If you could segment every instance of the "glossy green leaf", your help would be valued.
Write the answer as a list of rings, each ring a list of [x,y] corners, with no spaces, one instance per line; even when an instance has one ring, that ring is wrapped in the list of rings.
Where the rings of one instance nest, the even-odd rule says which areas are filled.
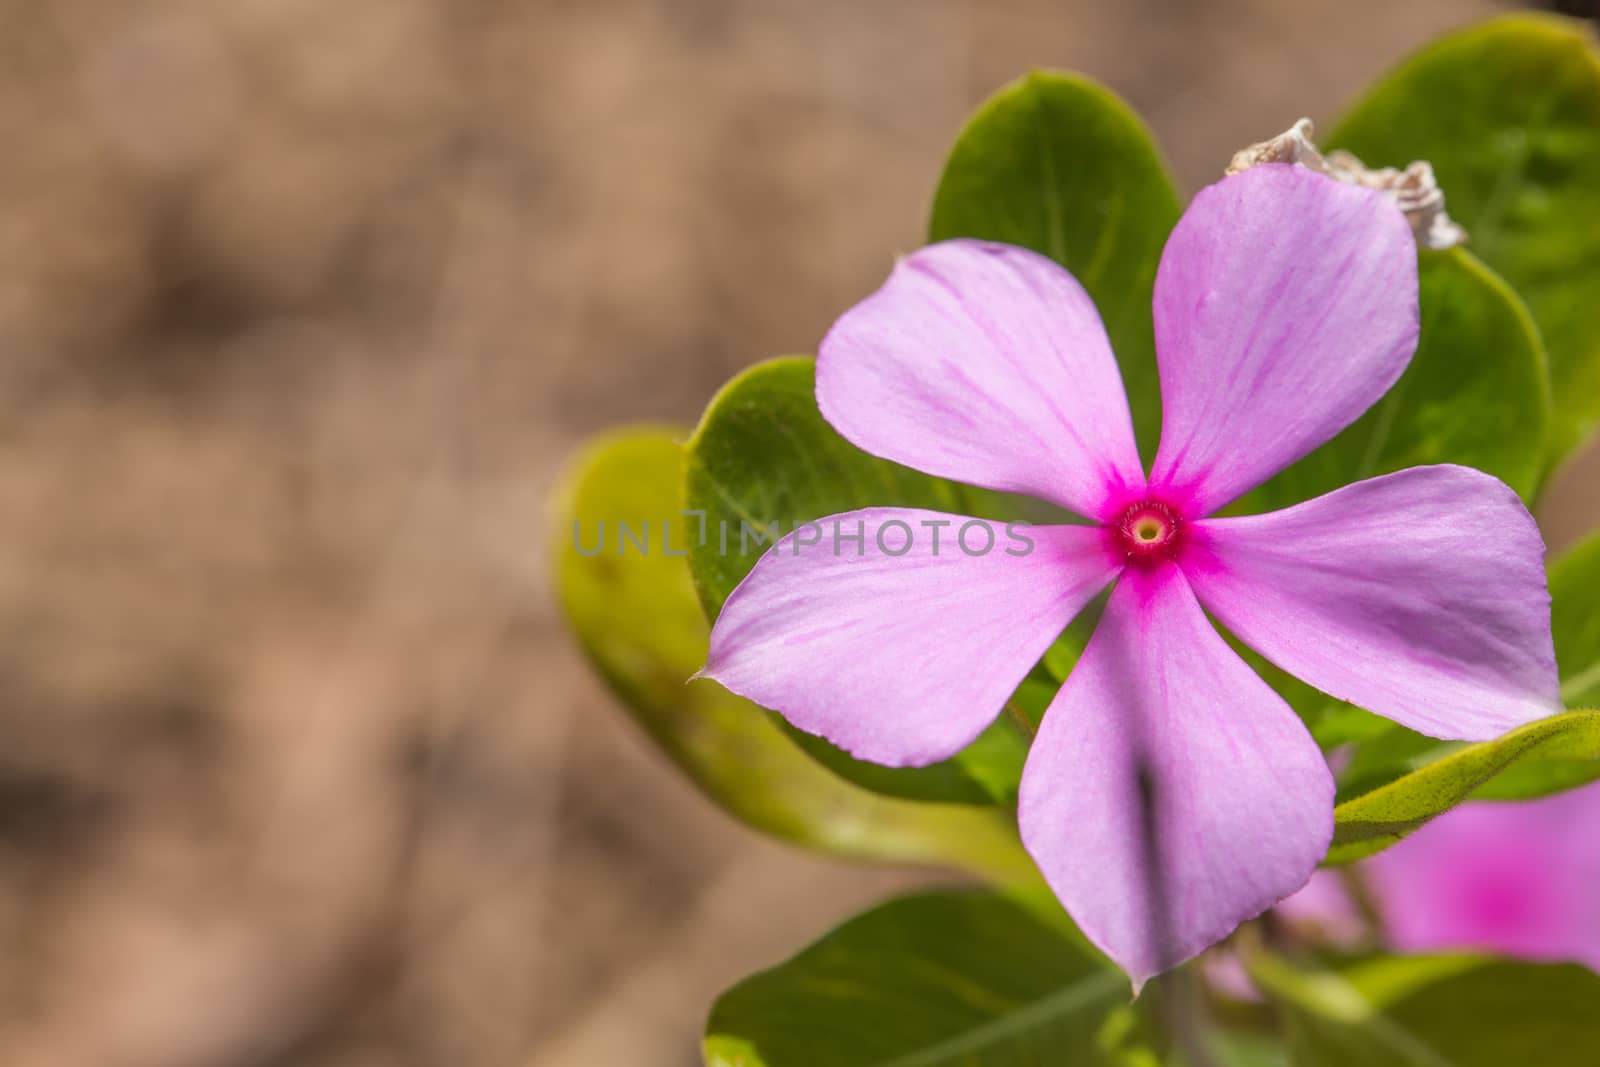
[[[1343,971],[1301,972],[1270,958],[1252,965],[1252,975],[1288,1016],[1292,1063],[1297,1067],[1492,1067],[1524,1063],[1541,1067],[1590,1067],[1600,1044],[1600,975],[1574,965],[1545,965],[1460,956],[1375,959]]]
[[[727,596],[774,539],[805,522],[867,506],[905,506],[1007,520],[1021,513],[1009,510],[1008,498],[926,475],[864,453],[835,432],[818,413],[814,392],[814,361],[793,356],[762,363],[735,378],[713,399],[687,448],[686,480],[688,507],[705,515],[704,537],[691,538],[688,561],[708,617],[714,618]],[[1003,715],[972,745],[949,760],[922,769],[890,768],[856,760],[827,742],[784,725],[796,742],[835,773],[861,786],[893,796],[954,803],[1007,804],[1014,801],[1029,738],[1012,715]]]
[[[1355,481],[1417,465],[1452,463],[1475,467],[1500,477],[1526,498],[1531,498],[1541,478],[1550,404],[1544,357],[1536,329],[1517,295],[1471,254],[1459,249],[1422,255],[1420,262],[1421,334],[1414,360],[1397,384],[1365,415],[1330,442],[1253,492],[1236,510],[1251,512],[1286,507]]]
[[[717,999],[707,1024],[704,1052],[708,1067],[1005,1067],[1028,1064],[1125,1064],[1144,1038],[1140,1010],[1131,1006],[1128,980],[1121,973],[1079,951],[1070,940],[1005,898],[985,892],[941,891],[895,899],[851,919],[785,963],[740,982]]]
[[[1557,419],[1552,455],[1563,453],[1600,419],[1600,240],[1600,70],[1593,36],[1581,22],[1553,17],[1518,15],[1494,19],[1430,44],[1376,84],[1333,131],[1327,146],[1351,150],[1368,164],[1402,166],[1418,158],[1431,161],[1453,217],[1468,229],[1473,250],[1522,294],[1539,325],[1549,354]]]
[[[708,631],[681,554],[694,524],[682,517],[682,433],[657,428],[619,430],[598,440],[576,461],[556,502],[554,571],[561,604],[585,653],[647,735],[712,801],[749,826],[789,841],[852,858],[959,866],[999,880],[1032,880],[1033,870],[1016,837],[1013,820],[1002,810],[898,801],[857,788],[824,770],[795,747],[761,709],[707,681],[685,682],[704,663]],[[648,542],[647,552],[617,534],[623,524]],[[602,526],[606,540],[595,549]]]
[[[1022,245],[1049,256],[1072,271],[1096,302],[1121,365],[1143,454],[1152,455],[1161,419],[1151,311],[1153,282],[1160,252],[1182,209],[1171,178],[1145,125],[1119,98],[1087,78],[1058,72],[1034,72],[999,91],[978,110],[958,136],[941,177],[930,221],[930,240],[971,237]]]
[[[1534,759],[1562,764],[1591,764],[1600,758],[1600,711],[1572,711],[1524,726],[1495,741],[1465,746],[1379,788],[1338,805],[1335,810],[1335,836],[1326,861],[1333,864],[1350,862],[1383,850],[1433,818],[1480,792],[1494,777],[1520,761]],[[1531,779],[1526,797],[1550,792],[1549,784]]]

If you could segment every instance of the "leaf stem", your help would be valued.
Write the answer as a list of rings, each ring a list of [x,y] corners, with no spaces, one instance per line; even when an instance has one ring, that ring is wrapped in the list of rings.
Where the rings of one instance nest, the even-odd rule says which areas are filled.
[[[1023,709],[1012,700],[1007,700],[1004,706],[1004,711],[1013,723],[1028,739],[1030,743],[1036,738],[1037,730],[1032,721]]]

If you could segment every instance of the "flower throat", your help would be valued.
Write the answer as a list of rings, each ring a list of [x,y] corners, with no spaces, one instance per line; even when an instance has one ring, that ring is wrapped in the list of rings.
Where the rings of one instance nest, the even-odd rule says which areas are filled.
[[[1120,551],[1124,553],[1131,563],[1151,563],[1172,559],[1183,539],[1183,520],[1175,510],[1159,500],[1143,499],[1129,506],[1111,526]]]

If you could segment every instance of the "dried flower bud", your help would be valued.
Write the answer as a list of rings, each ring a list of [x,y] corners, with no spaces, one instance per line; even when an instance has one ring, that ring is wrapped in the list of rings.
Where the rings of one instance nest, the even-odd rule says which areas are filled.
[[[1224,174],[1231,176],[1261,163],[1286,163],[1303,165],[1322,173],[1328,173],[1327,163],[1313,142],[1314,128],[1310,119],[1302,118],[1282,134],[1263,142],[1251,145],[1235,153]]]
[[[1354,155],[1338,149],[1324,157],[1313,142],[1314,128],[1309,119],[1302,118],[1285,132],[1269,140],[1249,146],[1234,154],[1226,170],[1231,175],[1262,163],[1287,163],[1301,165],[1347,183],[1380,190],[1388,194],[1409,220],[1420,248],[1445,249],[1467,242],[1467,231],[1450,219],[1445,209],[1445,198],[1427,161],[1414,161],[1403,170],[1390,167],[1368,168]]]

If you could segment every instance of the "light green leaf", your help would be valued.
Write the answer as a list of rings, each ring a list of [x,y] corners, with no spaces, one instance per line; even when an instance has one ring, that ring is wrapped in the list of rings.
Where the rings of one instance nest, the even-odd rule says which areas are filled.
[[[1414,360],[1396,385],[1365,415],[1330,442],[1261,487],[1233,511],[1256,512],[1288,506],[1356,481],[1417,465],[1451,463],[1475,467],[1501,478],[1526,499],[1533,496],[1544,468],[1544,450],[1550,403],[1544,356],[1536,329],[1517,295],[1471,254],[1458,250],[1423,254],[1420,262],[1421,334]]]
[[[1025,246],[1055,259],[1075,275],[1095,301],[1121,365],[1143,454],[1152,455],[1161,419],[1151,311],[1153,282],[1161,250],[1180,213],[1179,199],[1157,147],[1137,115],[1109,91],[1084,77],[1056,72],[1034,72],[1000,90],[978,110],[958,136],[941,177],[930,221],[930,239],[979,238]]]
[[[1378,82],[1333,131],[1327,146],[1351,150],[1368,164],[1402,166],[1413,160],[1430,160],[1446,197],[1449,214],[1468,229],[1474,251],[1509,282],[1529,304],[1549,354],[1557,419],[1551,443],[1552,460],[1567,452],[1600,418],[1600,242],[1594,238],[1600,231],[1600,62],[1591,33],[1580,21],[1545,16],[1515,15],[1495,19],[1433,42]]]
[[[1007,509],[998,495],[929,476],[864,453],[835,432],[818,413],[814,392],[814,361],[793,357],[764,362],[736,377],[713,399],[687,448],[686,480],[688,508],[705,514],[705,537],[690,540],[689,564],[708,617],[715,618],[724,600],[775,538],[754,536],[774,525],[785,535],[798,524],[867,506],[905,506],[1006,520],[1022,515]],[[863,787],[894,796],[953,803],[1012,804],[1030,738],[1011,715],[1002,715],[975,743],[951,759],[923,769],[888,768],[857,760],[823,740],[785,726],[797,743],[834,772]],[[885,692],[883,700],[896,700],[896,693]]]
[[[1143,1039],[1140,1011],[1131,1006],[1127,977],[1077,950],[1073,942],[1010,901],[991,893],[943,890],[891,901],[853,918],[787,962],[740,982],[717,999],[707,1025],[704,1052],[708,1067],[994,1067],[1029,1064],[1124,1065]]]
[[[1574,965],[1543,965],[1461,956],[1378,958],[1343,971],[1302,972],[1271,956],[1253,962],[1250,973],[1288,1015],[1292,1063],[1297,1067],[1503,1067],[1515,1063],[1546,1067],[1589,1067],[1600,1039],[1600,975]]]
[[[1523,726],[1494,741],[1466,746],[1372,791],[1338,805],[1335,810],[1335,835],[1326,862],[1332,864],[1348,863],[1383,850],[1433,818],[1482,791],[1487,782],[1519,761],[1533,758],[1561,763],[1588,763],[1600,759],[1600,711],[1572,711]],[[1535,796],[1552,790],[1535,779],[1525,782]]]
[[[1000,810],[898,801],[856,788],[824,770],[793,745],[762,710],[708,682],[685,683],[704,663],[709,632],[681,555],[694,523],[681,517],[683,453],[676,441],[685,435],[665,428],[632,428],[611,433],[594,442],[575,462],[555,503],[554,572],[562,608],[585,653],[647,735],[714,802],[746,824],[777,837],[850,858],[958,866],[994,879],[1032,882],[1036,878],[1008,814]],[[617,537],[621,523],[639,535],[648,529],[648,553]],[[602,525],[606,540],[599,552],[593,552]]]
[[[1445,741],[1424,735],[1374,715],[1374,734],[1360,741],[1345,759],[1337,777],[1338,786],[1337,799],[1340,803],[1373,791],[1467,746],[1462,742]]]

